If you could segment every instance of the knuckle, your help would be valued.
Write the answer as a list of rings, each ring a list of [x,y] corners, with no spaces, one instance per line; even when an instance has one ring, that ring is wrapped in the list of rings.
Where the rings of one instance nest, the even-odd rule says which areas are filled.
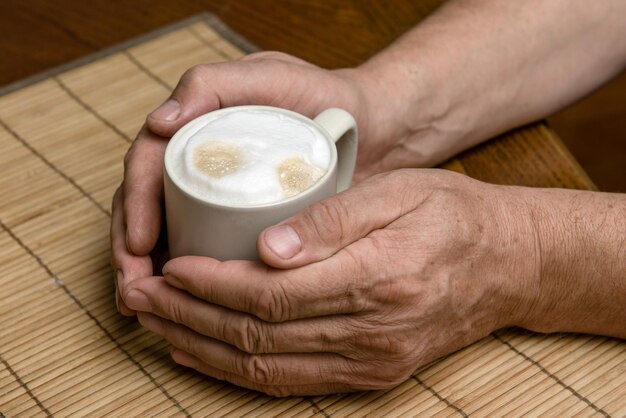
[[[195,65],[186,70],[182,76],[180,82],[182,84],[193,84],[199,81],[204,80],[207,75],[209,71],[209,66],[205,64],[198,64],[200,65]]]
[[[360,312],[369,309],[374,301],[374,294],[376,291],[376,287],[365,283],[362,279],[372,273],[372,269],[368,264],[367,258],[356,249],[349,247],[345,247],[342,251],[338,268],[338,277],[350,278],[345,280],[343,291],[343,301],[348,312]]]
[[[256,300],[256,304],[251,311],[258,317],[263,320],[269,321],[276,315],[276,311],[274,293],[272,289],[268,288],[263,290]]]
[[[277,371],[274,362],[268,359],[268,357],[254,354],[249,355],[243,355],[241,359],[241,369],[243,377],[253,382],[263,385],[272,385],[276,383]]]
[[[350,281],[346,283],[342,293],[341,307],[338,312],[349,313],[355,313],[362,312],[368,309],[369,305],[369,291],[359,283]]]
[[[283,322],[291,318],[291,310],[285,287],[275,280],[274,285],[270,285],[262,291],[258,298],[256,299],[254,308],[252,310],[256,316],[262,320],[269,322]]]
[[[234,329],[235,331],[234,342],[236,347],[247,353],[255,354],[261,352],[261,336],[259,324],[255,319],[248,317],[244,317]]]

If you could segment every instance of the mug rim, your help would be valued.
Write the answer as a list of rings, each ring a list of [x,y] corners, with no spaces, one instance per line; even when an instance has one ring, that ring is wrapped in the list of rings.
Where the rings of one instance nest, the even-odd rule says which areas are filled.
[[[239,105],[219,109],[203,114],[189,121],[176,132],[170,139],[167,145],[163,160],[164,166],[164,176],[167,176],[176,188],[188,197],[203,204],[219,208],[233,210],[253,210],[269,208],[275,208],[288,205],[292,202],[302,199],[324,186],[336,170],[338,157],[335,143],[326,129],[312,119],[294,111],[278,107],[262,105]],[[198,124],[209,121],[224,114],[242,110],[258,110],[286,114],[311,126],[321,133],[330,149],[331,156],[328,169],[322,177],[313,185],[304,191],[279,201],[257,204],[225,204],[209,200],[185,185],[177,175],[170,161],[174,159],[173,153],[176,143],[182,140],[186,133]]]

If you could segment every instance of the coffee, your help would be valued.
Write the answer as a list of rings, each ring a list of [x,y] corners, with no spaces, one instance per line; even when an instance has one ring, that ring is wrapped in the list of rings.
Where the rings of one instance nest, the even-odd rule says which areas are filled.
[[[278,202],[301,193],[315,184],[329,169],[331,154],[327,140],[318,130],[294,117],[284,114],[259,110],[242,110],[224,114],[207,121],[196,129],[179,149],[174,168],[180,181],[204,199],[218,204],[235,205],[256,205]]]
[[[318,179],[322,177],[325,172],[317,167],[309,164],[300,157],[291,157],[281,163],[277,169],[280,183],[284,193],[287,196],[293,196],[304,191],[313,185]]]
[[[193,150],[193,163],[196,169],[213,178],[220,178],[225,175],[233,173],[239,170],[243,159],[240,151],[236,146],[218,141],[209,141],[199,145]]]

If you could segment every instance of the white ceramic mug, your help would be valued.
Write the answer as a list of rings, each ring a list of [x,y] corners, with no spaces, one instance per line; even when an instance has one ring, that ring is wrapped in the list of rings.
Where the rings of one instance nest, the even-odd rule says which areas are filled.
[[[256,246],[257,237],[264,229],[293,215],[314,203],[350,187],[355,166],[358,140],[355,119],[347,112],[336,107],[325,110],[312,120],[300,114],[280,108],[265,106],[237,106],[222,109],[205,114],[191,121],[181,128],[171,139],[166,150],[164,160],[164,186],[169,253],[171,258],[187,255],[199,255],[223,260],[240,259],[257,260],[258,256]],[[256,110],[284,114],[296,119],[319,131],[327,140],[331,156],[329,170],[310,188],[296,195],[274,203],[255,205],[234,205],[212,202],[184,184],[173,169],[173,160],[177,155],[174,149],[182,145],[196,132],[209,121],[228,113],[244,110]]]

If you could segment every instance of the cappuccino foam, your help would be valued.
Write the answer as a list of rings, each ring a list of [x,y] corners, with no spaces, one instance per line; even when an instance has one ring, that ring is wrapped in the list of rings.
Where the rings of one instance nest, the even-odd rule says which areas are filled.
[[[314,185],[329,169],[331,153],[326,139],[317,129],[291,116],[267,111],[242,110],[227,113],[205,122],[180,147],[174,168],[180,180],[203,199],[223,204],[254,205],[276,202],[298,194]]]

